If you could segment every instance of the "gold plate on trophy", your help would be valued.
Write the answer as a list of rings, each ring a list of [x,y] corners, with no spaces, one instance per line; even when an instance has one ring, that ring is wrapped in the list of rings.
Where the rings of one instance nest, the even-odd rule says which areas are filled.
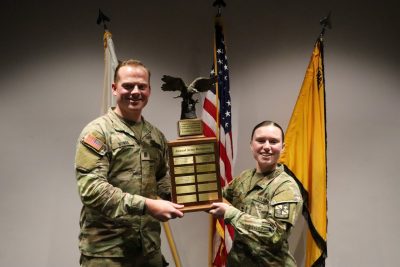
[[[212,200],[218,198],[218,193],[216,192],[213,192],[209,193],[205,193],[199,194],[199,200],[201,201],[205,201]]]
[[[205,174],[198,174],[197,177],[197,181],[199,182],[216,181],[217,181],[217,174],[215,173],[207,173]]]
[[[217,184],[218,183],[209,183],[205,184],[198,184],[197,192],[198,191],[200,192],[205,191],[216,191],[218,189]]]
[[[174,160],[174,164],[175,166],[178,165],[193,164],[193,156],[190,156],[186,157],[175,157]]]
[[[188,193],[192,193],[196,192],[196,185],[185,185],[183,186],[176,186],[175,189],[177,195],[180,195]]]
[[[195,194],[191,194],[193,195],[183,195],[177,196],[177,201],[175,201],[181,204],[196,202],[197,200],[197,195]]]
[[[180,137],[193,136],[198,136],[203,134],[203,132],[202,121],[199,119],[186,119],[184,120],[179,120],[178,123],[178,134]]]
[[[174,156],[195,155],[205,153],[213,153],[215,152],[215,148],[213,143],[210,143],[198,144],[194,138],[193,141],[195,142],[189,142],[188,145],[184,145],[176,146],[172,147],[172,156]],[[188,143],[186,142],[185,142],[183,143]]]
[[[176,176],[175,178],[175,182],[178,186],[178,184],[182,184],[195,183],[195,177],[194,175],[191,175],[187,176]]]
[[[208,154],[204,155],[200,155],[195,157],[197,163],[216,162],[215,161],[215,155],[213,154]]]
[[[194,166],[190,165],[189,166],[175,167],[173,169],[174,173],[177,174],[185,174],[190,173],[188,174],[194,173]]]
[[[198,173],[205,172],[215,172],[216,166],[216,164],[214,163],[212,164],[206,164],[198,165],[196,166],[196,170]]]

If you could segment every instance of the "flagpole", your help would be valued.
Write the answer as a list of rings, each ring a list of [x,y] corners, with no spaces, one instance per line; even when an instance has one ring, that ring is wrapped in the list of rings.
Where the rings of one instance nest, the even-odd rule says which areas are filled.
[[[176,267],[181,267],[181,263],[180,260],[173,237],[170,226],[168,222],[163,222],[163,225],[164,229],[170,249],[172,255],[174,260],[175,264]]]
[[[324,139],[325,145],[325,185],[327,185],[327,133],[326,126],[327,122],[326,117],[326,104],[325,81],[324,57],[324,36],[326,28],[332,29],[332,25],[330,17],[331,17],[331,10],[327,16],[320,20],[320,24],[322,27],[318,42],[320,53],[321,58],[322,80],[322,87],[324,91],[323,97],[324,111],[324,123],[325,141]],[[317,244],[321,251],[321,255],[312,265],[313,267],[318,266],[325,266],[325,261],[328,256],[327,253],[327,240],[322,237],[315,228],[314,228],[316,233],[317,233],[314,238]],[[325,199],[326,203],[325,204],[328,208],[328,203],[327,196]],[[326,232],[325,237],[327,233],[327,217],[326,219],[326,226],[325,230]],[[313,227],[315,226],[312,224]]]
[[[216,37],[214,33],[214,72],[218,77],[218,71],[217,54],[217,50]],[[216,92],[216,100],[217,114],[219,114],[220,105],[219,100],[219,90],[218,79],[216,83],[215,82]],[[217,141],[221,140],[220,139],[220,120],[219,116],[216,116],[216,133]],[[220,11],[219,9],[218,13],[215,18],[215,22],[214,25],[217,25],[218,21],[219,21]]]
[[[215,28],[217,24],[221,15],[222,7],[227,6],[223,0],[215,0],[213,6],[218,6],[217,14],[214,19],[214,46],[213,50],[214,50],[213,56],[214,66],[214,73],[218,78],[218,70],[217,55],[216,32]],[[209,215],[209,248],[208,257],[209,267],[213,267],[213,260],[214,230],[216,226],[217,221],[213,217],[212,215]],[[218,79],[215,84],[216,108],[217,112],[216,121],[216,133],[217,141],[221,140],[220,139],[220,124],[219,111],[220,107],[219,98],[219,94]]]
[[[286,165],[285,168],[286,172],[294,178],[298,184],[303,196],[303,209],[302,213],[307,223],[308,227],[305,262],[305,266],[309,266],[316,267],[325,266],[325,260],[327,257],[327,242],[326,238],[327,230],[327,199],[326,195],[327,175],[326,145],[327,141],[326,128],[326,115],[325,82],[323,60],[323,39],[326,28],[331,28],[330,15],[320,20],[322,29],[315,43],[310,61],[291,117],[286,132],[286,147],[279,160]]]
[[[110,20],[99,8],[99,15],[98,13],[97,23],[98,25],[103,24],[104,32],[103,36],[104,58],[104,73],[103,90],[101,106],[101,115],[105,114],[107,111],[110,105],[111,101],[111,97],[109,85],[108,83],[111,83],[110,79],[109,68],[110,63],[111,59],[107,49],[114,49],[109,47],[108,43],[110,38],[112,38],[112,34],[110,33],[106,24],[106,22],[110,22]]]
[[[212,215],[209,215],[209,223],[210,221],[209,228],[209,250],[208,257],[209,267],[213,267],[213,248],[214,226],[216,222]],[[214,32],[214,39],[213,56],[214,68],[214,72],[217,76],[217,69],[216,42],[216,37]],[[215,83],[216,99],[216,106],[217,110],[216,114],[219,114],[219,108],[218,81]],[[219,116],[216,116],[216,136],[219,141]],[[215,25],[216,23],[216,19],[215,17],[214,24]]]
[[[213,239],[214,233],[213,229],[215,224],[215,221],[212,215],[209,215],[209,241],[208,262],[208,266],[211,267],[212,267],[213,263]]]
[[[320,20],[320,24],[322,27],[322,29],[319,38],[322,43],[324,35],[325,33],[325,28],[332,29],[331,19],[330,18],[331,14],[331,10],[326,17],[324,17]]]

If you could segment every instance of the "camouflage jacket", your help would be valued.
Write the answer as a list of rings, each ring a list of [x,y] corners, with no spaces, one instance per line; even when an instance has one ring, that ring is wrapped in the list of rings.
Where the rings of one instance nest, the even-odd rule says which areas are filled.
[[[303,202],[300,191],[295,181],[284,170],[283,165],[279,164],[276,170],[266,176],[260,173],[256,173],[256,169],[250,169],[245,171],[228,186],[224,191],[224,197],[233,205],[226,210],[224,218],[225,222],[230,224],[234,227],[235,231],[233,246],[228,256],[228,267],[241,266],[296,266],[295,260],[290,254],[287,240],[291,229],[294,225],[301,211]]]
[[[79,195],[83,204],[80,221],[80,249],[82,254],[90,256],[117,257],[125,257],[131,250],[140,251],[146,255],[160,248],[160,223],[149,215],[145,214],[145,197],[155,199],[158,194],[161,198],[168,199],[170,192],[170,180],[168,169],[168,158],[166,140],[164,136],[159,130],[143,119],[142,139],[138,138],[128,125],[114,111],[110,109],[107,114],[89,123],[83,130],[79,138],[76,151],[75,166]]]

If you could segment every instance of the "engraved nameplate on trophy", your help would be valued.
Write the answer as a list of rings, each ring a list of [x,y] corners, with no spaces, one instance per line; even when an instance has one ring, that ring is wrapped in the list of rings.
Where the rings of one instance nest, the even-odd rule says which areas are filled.
[[[198,136],[196,135],[201,136],[203,133],[202,121],[199,119],[185,119],[183,120],[179,120],[178,123],[178,133],[179,137],[182,137],[191,136],[189,137]]]

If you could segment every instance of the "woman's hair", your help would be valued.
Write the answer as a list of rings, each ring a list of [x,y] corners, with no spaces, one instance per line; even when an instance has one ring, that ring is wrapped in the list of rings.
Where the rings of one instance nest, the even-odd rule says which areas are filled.
[[[267,121],[263,121],[259,123],[253,128],[251,136],[251,138],[250,142],[253,138],[255,130],[259,128],[264,126],[268,126],[271,125],[276,127],[280,129],[282,134],[282,143],[284,143],[284,132],[281,126],[277,123],[272,121],[266,120]]]

